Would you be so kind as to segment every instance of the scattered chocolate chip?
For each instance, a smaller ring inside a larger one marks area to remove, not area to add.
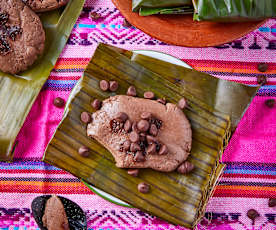
[[[126,152],[127,151],[130,149],[131,143],[129,140],[126,140],[123,144],[123,148]]]
[[[266,63],[259,63],[258,66],[258,70],[261,72],[266,72],[268,69],[268,64]]]
[[[248,210],[247,214],[248,218],[252,220],[253,222],[253,226],[255,222],[255,220],[256,218],[260,216],[260,215],[255,209],[251,209],[249,210]]]
[[[149,99],[154,99],[155,95],[153,92],[149,91],[144,93],[144,98]]]
[[[101,80],[99,84],[101,90],[103,91],[107,91],[109,88],[109,82],[105,80]]]
[[[148,144],[154,143],[158,141],[157,140],[155,137],[148,135],[146,137]]]
[[[155,154],[156,152],[156,144],[155,143],[151,143],[147,149],[147,153],[150,154]]]
[[[138,191],[142,193],[148,193],[150,189],[150,187],[147,183],[143,182],[142,182],[138,184]]]
[[[265,105],[270,108],[273,108],[275,104],[275,100],[273,99],[268,99],[265,101]]]
[[[262,75],[261,76],[257,76],[257,83],[260,85],[265,85],[267,83],[267,79],[266,76]]]
[[[155,137],[156,135],[157,137],[158,131],[158,130],[155,124],[151,124],[149,132],[151,135]]]
[[[150,126],[149,122],[146,120],[141,120],[137,123],[137,127],[139,131],[143,132],[147,132]]]
[[[132,26],[125,18],[123,22],[123,27],[130,28],[128,27],[132,27]]]
[[[177,172],[181,174],[186,174],[190,172],[194,169],[194,165],[190,162],[188,161],[186,161],[180,165],[177,169]]]
[[[186,108],[187,104],[187,102],[185,98],[181,98],[178,103],[178,107],[181,109],[182,109]]]
[[[131,121],[130,120],[126,120],[126,122],[124,124],[124,129],[127,133],[131,130],[132,126]]]
[[[56,97],[54,100],[53,104],[57,107],[60,108],[64,107],[65,103],[64,99],[60,98],[61,97]]]
[[[79,154],[84,157],[88,157],[89,155],[89,148],[85,146],[81,146],[78,151]]]
[[[87,112],[82,112],[81,115],[81,121],[84,123],[89,123],[93,120],[92,119],[91,115]]]
[[[140,116],[141,118],[145,120],[149,120],[152,116],[153,115],[149,112],[143,112]]]
[[[134,86],[130,86],[128,89],[126,94],[129,96],[131,96],[135,97],[137,95],[136,88]]]
[[[274,198],[270,198],[268,204],[269,207],[276,207],[276,199]]]
[[[130,147],[130,151],[135,153],[136,152],[141,150],[141,147],[136,143],[131,143]]]
[[[109,90],[112,92],[114,92],[118,89],[119,85],[117,81],[110,81],[109,84]]]
[[[139,139],[139,135],[136,131],[132,131],[129,135],[129,138],[132,143],[137,143],[138,142],[140,138]]]
[[[100,100],[96,99],[94,100],[93,101],[91,105],[93,108],[97,110],[101,108],[101,106],[102,102]]]
[[[166,102],[165,98],[159,99],[161,98],[157,99],[157,103],[158,102],[165,105],[166,103]]]
[[[135,155],[134,160],[136,162],[141,162],[145,161],[145,157],[142,152],[143,151],[137,151]]]
[[[164,155],[168,153],[168,149],[166,145],[162,145],[162,147],[160,149],[158,153],[160,154],[158,155]]]
[[[101,18],[101,15],[99,13],[95,12],[91,12],[90,14],[90,18],[93,19],[97,20],[97,19]]]
[[[132,176],[137,177],[139,173],[139,169],[129,169],[127,172],[128,174]]]
[[[132,127],[132,131],[136,131],[135,132],[139,133],[139,131],[137,127],[137,122],[133,122]]]
[[[123,112],[120,112],[115,115],[115,119],[121,122],[125,122],[128,118],[128,115],[127,114]]]

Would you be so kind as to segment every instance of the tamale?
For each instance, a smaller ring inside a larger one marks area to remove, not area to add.
[[[0,107],[0,161],[12,161],[13,156],[14,141],[26,118],[35,100],[48,77],[58,58],[64,47],[74,25],[82,9],[85,0],[79,0],[77,1],[71,0],[64,10],[57,10],[41,14],[41,19],[45,30],[46,36],[45,52],[30,69],[17,75],[11,75],[0,72],[0,96],[1,100]]]
[[[185,82],[186,74],[182,72],[173,64],[162,62],[162,70],[167,67],[166,75],[156,69],[156,63],[142,55],[136,56],[131,52],[101,44],[96,50],[82,77],[73,90],[66,105],[64,116],[46,150],[43,161],[66,170],[90,184],[144,211],[152,214],[172,223],[191,228],[195,226],[204,212],[205,207],[224,166],[219,161],[224,148],[230,138],[230,118],[229,111],[224,112],[218,111],[210,101],[206,104],[204,96],[198,97],[195,90],[190,91],[190,87],[185,87],[181,84],[175,84],[175,78]],[[195,168],[190,174],[182,175],[175,172],[163,173],[147,169],[141,171],[138,177],[129,176],[125,170],[117,168],[111,154],[101,145],[96,141],[87,137],[86,132],[86,125],[80,121],[80,114],[84,111],[91,113],[95,111],[91,106],[91,101],[96,98],[102,100],[114,94],[114,92],[103,92],[99,87],[99,80],[116,80],[119,84],[119,88],[116,93],[117,94],[125,94],[130,85],[134,85],[140,98],[145,91],[153,91],[158,98],[165,97],[168,102],[176,103],[180,98],[185,97],[188,101],[189,106],[184,111],[191,124],[193,132],[193,141],[191,153],[188,160],[194,164]],[[195,86],[199,86],[199,92],[210,84],[199,76],[195,77],[197,72],[193,72],[193,77],[187,77],[191,85],[194,78]],[[148,194],[137,193],[137,185],[143,181],[149,183],[152,191]],[[82,146],[87,146],[90,150],[90,155],[86,158],[80,156],[77,149]],[[257,90],[256,86],[253,91],[247,91],[251,99]],[[243,101],[241,106],[245,110],[249,101]],[[216,94],[216,90],[212,91],[208,88],[204,94],[209,90],[211,94]],[[233,83],[239,87],[239,83]],[[230,100],[228,107],[232,105]]]

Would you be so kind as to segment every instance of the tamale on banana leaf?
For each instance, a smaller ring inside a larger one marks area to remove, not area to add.
[[[216,21],[229,22],[255,20],[255,21],[260,20],[267,18],[276,17],[276,1],[274,0],[214,0],[193,0],[195,10],[194,19],[200,21],[205,20],[212,21]]]
[[[85,0],[71,0],[64,10],[61,9],[41,14],[41,18],[46,34],[46,41],[44,54],[36,62],[30,69],[17,75],[11,75],[0,72],[0,97],[1,101],[0,106],[0,161],[11,161],[13,157],[13,153],[12,149],[14,144],[15,139],[23,124],[36,98],[49,75],[65,45],[73,27],[82,9]]]
[[[55,133],[44,154],[44,161],[68,171],[78,177],[102,190],[115,196],[135,207],[152,214],[172,223],[191,228],[195,226],[204,212],[205,207],[224,166],[219,161],[224,148],[230,138],[230,117],[229,112],[218,111],[215,107],[216,102],[211,94],[216,94],[216,86],[206,89],[204,93],[197,95],[203,88],[211,86],[208,81],[193,71],[193,75],[184,72],[175,65],[164,62],[158,63],[162,66],[160,71],[156,67],[156,63],[150,58],[117,48],[100,44],[96,50],[93,57],[88,65],[82,78],[74,88],[67,103],[63,119]],[[148,169],[141,170],[138,177],[133,177],[127,174],[126,170],[117,168],[111,154],[100,144],[86,135],[86,125],[80,121],[80,114],[84,111],[91,113],[96,111],[91,107],[91,103],[95,98],[103,100],[116,93],[102,91],[99,87],[99,81],[104,80],[115,80],[120,84],[116,94],[125,94],[130,85],[134,85],[137,91],[137,95],[141,98],[145,91],[153,91],[158,98],[166,98],[167,102],[177,103],[180,98],[185,97],[188,102],[188,106],[184,111],[191,124],[193,133],[193,141],[191,153],[188,160],[194,164],[195,168],[190,174],[182,175],[175,172],[163,173]],[[148,182],[151,187],[150,193],[144,194],[137,192],[137,185],[141,182]],[[82,146],[90,147],[90,155],[86,158],[80,156],[77,149]],[[250,99],[241,102],[244,111],[257,89],[247,91]],[[188,74],[187,81],[191,87],[185,87],[184,84],[175,83],[175,78],[185,81]],[[211,96],[211,100],[205,102],[206,96]],[[231,100],[227,106],[231,107]]]

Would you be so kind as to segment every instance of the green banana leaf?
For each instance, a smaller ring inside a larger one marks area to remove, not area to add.
[[[215,108],[217,91],[217,84],[213,77],[208,77],[196,71],[191,70],[141,55],[106,45],[100,44],[96,50],[93,57],[87,67],[83,76],[73,90],[67,102],[63,119],[46,149],[43,161],[64,169],[70,172],[87,183],[92,184],[98,188],[144,211],[152,214],[172,223],[184,226],[188,228],[193,228],[203,215],[207,203],[222,172],[224,165],[219,162],[224,148],[229,141],[231,124],[230,120],[231,114],[227,114],[233,110],[219,111]],[[126,170],[117,168],[113,157],[103,146],[93,139],[86,137],[86,126],[80,120],[80,114],[84,111],[91,113],[95,111],[91,106],[91,101],[97,98],[102,100],[116,94],[125,94],[130,85],[135,85],[139,98],[146,91],[153,91],[158,98],[166,98],[168,102],[176,103],[180,98],[185,97],[189,105],[184,111],[191,124],[193,133],[193,141],[191,153],[188,160],[195,165],[195,170],[186,175],[181,175],[175,172],[167,173],[158,172],[150,169],[141,170],[138,177],[133,177],[127,174]],[[119,84],[119,88],[116,93],[104,92],[99,88],[99,80],[116,80]],[[142,194],[137,191],[137,185],[143,181],[149,183],[151,187],[150,193]],[[80,156],[77,149],[82,146],[90,147],[90,155],[86,158]],[[258,88],[251,89],[247,92],[251,99],[240,102],[241,107],[245,109]],[[225,99],[226,108],[238,105],[229,99]],[[238,89],[240,84],[234,83]]]
[[[42,20],[46,35],[45,51],[43,56],[39,58],[33,66],[28,70],[18,75],[11,75],[0,72],[0,123],[0,161],[11,161],[13,157],[13,147],[15,139],[23,124],[25,119],[41,89],[48,77],[65,45],[73,27],[83,7],[85,0],[71,0],[63,11],[61,9],[41,14],[41,20]]]
[[[251,20],[255,21],[260,20],[267,18],[276,17],[276,0],[193,0],[195,9],[194,20],[201,21],[205,20],[210,21],[234,22]]]
[[[144,7],[140,8],[139,13],[140,16],[147,16],[157,14],[193,14],[194,10],[195,9],[191,6],[182,6],[184,7],[167,8],[146,8]]]

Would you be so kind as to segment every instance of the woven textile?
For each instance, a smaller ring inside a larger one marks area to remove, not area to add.
[[[30,210],[31,201],[37,196],[44,194],[58,194],[73,200],[83,208],[87,215],[89,229],[108,229],[112,230],[143,229],[185,229],[179,226],[173,226],[157,218],[135,209],[120,207],[106,201],[94,194],[76,178],[70,174],[40,161],[46,146],[54,132],[63,114],[63,110],[53,106],[52,101],[57,96],[67,99],[72,89],[81,76],[99,41],[131,50],[144,49],[161,51],[170,54],[183,60],[194,68],[220,78],[236,81],[248,84],[256,84],[256,77],[261,74],[257,69],[257,63],[266,62],[269,66],[269,70],[265,73],[268,78],[268,84],[260,89],[232,137],[231,141],[223,156],[222,160],[227,166],[221,179],[207,207],[205,218],[198,224],[198,229],[214,229],[218,230],[243,229],[276,229],[276,209],[268,207],[268,197],[276,197],[276,108],[267,108],[264,104],[264,100],[276,98],[276,20],[272,19],[255,31],[236,41],[218,47],[206,48],[186,48],[169,45],[154,39],[133,27],[127,28],[123,27],[123,17],[109,0],[88,0],[63,52],[50,76],[34,105],[17,139],[18,143],[15,153],[16,159],[14,163],[0,163],[0,229],[26,229],[31,230],[38,229]],[[252,208],[256,209],[260,214],[254,225],[246,215],[247,211]],[[93,21],[88,15],[92,11],[100,13],[102,17]]]

